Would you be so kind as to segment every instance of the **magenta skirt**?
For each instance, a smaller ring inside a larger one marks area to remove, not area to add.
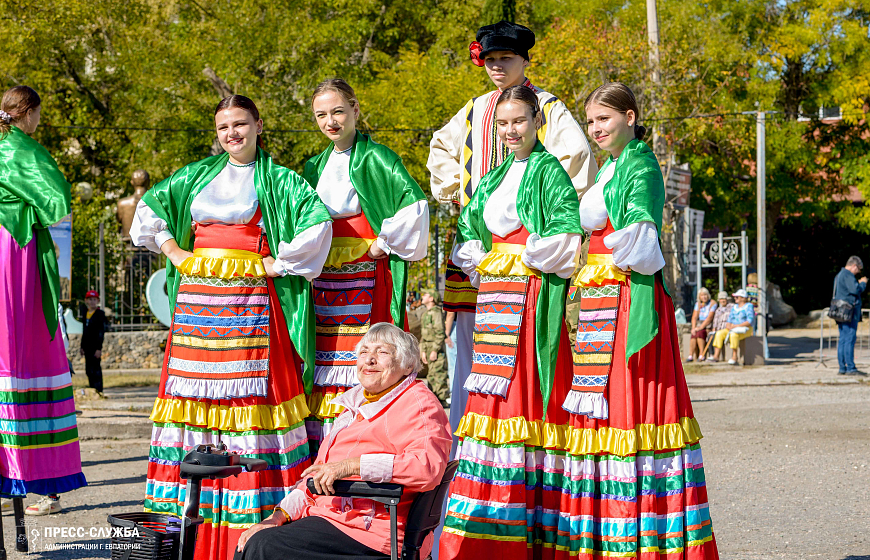
[[[0,477],[0,494],[7,496],[22,496],[28,493],[47,494],[62,493],[87,485],[82,470],[70,371],[62,338],[59,329],[52,340],[45,322],[41,301],[41,290],[35,239],[22,249],[5,229],[0,226]]]

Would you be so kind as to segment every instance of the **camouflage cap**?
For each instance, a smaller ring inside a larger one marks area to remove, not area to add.
[[[435,301],[436,304],[440,304],[441,300],[441,297],[439,291],[433,288],[423,289],[422,294],[426,294],[432,296]]]

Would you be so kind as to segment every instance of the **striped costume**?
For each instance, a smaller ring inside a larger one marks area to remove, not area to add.
[[[10,132],[0,140],[0,289],[0,479],[0,492],[5,496],[25,497],[27,493],[48,494],[62,493],[87,485],[82,469],[70,371],[58,321],[58,301],[60,282],[53,243],[47,228],[70,213],[70,188],[48,151],[14,125]]]
[[[171,266],[169,285],[174,312],[158,394],[151,417],[154,423],[147,475],[145,510],[180,515],[185,499],[185,482],[179,478],[179,463],[192,447],[203,443],[226,444],[230,451],[266,460],[270,469],[203,483],[200,512],[205,520],[198,533],[196,559],[231,559],[240,533],[269,516],[310,464],[311,456],[304,420],[308,413],[303,380],[313,361],[313,321],[307,277],[318,274],[328,249],[331,230],[328,214],[312,189],[296,174],[274,165],[261,149],[257,159],[248,166],[235,166],[224,154],[190,165],[156,186],[140,202],[130,233],[135,243],[155,249],[172,237],[182,247],[190,246],[191,231],[185,225],[195,220],[193,254],[176,268]],[[275,256],[274,272],[286,275],[268,278],[264,256]],[[171,212],[181,207],[183,215]]]
[[[431,188],[434,198],[443,203],[458,203],[462,209],[466,206],[485,174],[504,161],[507,151],[496,134],[495,120],[495,104],[502,91],[495,90],[470,100],[442,129],[433,134],[427,166],[431,173]],[[584,133],[563,102],[552,94],[534,86],[528,79],[523,83],[536,92],[542,112],[543,125],[538,131],[538,138],[549,152],[556,157],[567,172],[579,196],[594,182],[597,166]],[[457,351],[450,421],[454,427],[464,411],[467,395],[461,388],[471,371],[473,316],[476,304],[477,290],[453,259],[456,246],[446,265],[444,311],[457,311]]]
[[[699,441],[702,435],[694,415],[680,360],[673,305],[658,272],[664,265],[656,231],[661,225],[664,190],[661,171],[650,149],[637,139],[627,146],[618,161],[609,160],[599,174],[599,179],[582,200],[580,214],[584,229],[592,231],[588,260],[574,281],[583,297],[574,352],[574,372],[570,393],[564,397],[563,407],[571,413],[563,469],[575,487],[560,518],[553,518],[561,531],[555,547],[583,559],[610,556],[648,559],[677,558],[708,560],[718,558],[708,507],[703,461]]]
[[[327,436],[335,419],[344,408],[332,404],[333,399],[357,384],[355,347],[371,325],[382,321],[405,326],[405,294],[408,262],[424,259],[428,248],[429,211],[425,195],[404,167],[397,154],[357,131],[353,147],[338,153],[332,144],[323,152],[306,163],[304,177],[314,187],[335,221],[331,248],[322,274],[313,281],[316,324],[316,347],[314,385],[308,402],[312,415],[305,421],[313,447]],[[387,258],[374,260],[367,254],[373,243],[388,254]]]
[[[467,408],[457,427],[459,468],[450,488],[446,519],[439,546],[440,560],[481,558],[540,558],[561,537],[554,521],[564,511],[575,484],[565,471],[569,415],[561,406],[570,385],[572,363],[564,318],[567,283],[573,272],[581,238],[577,195],[560,163],[539,144],[526,161],[515,161],[513,155],[486,176],[460,217],[460,236],[457,257],[467,275],[480,286],[475,319],[474,350],[471,373],[464,386],[469,393]]]

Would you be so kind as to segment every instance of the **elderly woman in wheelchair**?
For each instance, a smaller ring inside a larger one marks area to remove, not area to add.
[[[335,496],[338,480],[347,478],[377,483],[395,483],[404,486],[401,498],[395,497],[398,525],[398,544],[399,548],[414,497],[437,487],[445,474],[451,442],[448,420],[436,396],[415,376],[420,367],[418,343],[414,336],[388,323],[380,323],[371,327],[357,346],[357,374],[359,385],[337,397],[333,403],[344,408],[319,450],[315,463],[304,472],[297,487],[282,500],[272,516],[248,529],[239,539],[235,558],[245,560],[302,558],[309,560],[383,558],[391,554],[390,516],[382,501]],[[431,548],[431,535],[420,551],[424,559]]]

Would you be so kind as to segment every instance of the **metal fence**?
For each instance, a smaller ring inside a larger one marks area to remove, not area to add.
[[[827,316],[828,308],[824,308],[820,323],[819,354],[818,362],[820,366],[829,360],[837,361],[837,343],[839,339],[839,331],[836,322]],[[862,321],[858,323],[854,355],[856,363],[870,364],[870,309],[862,309]]]
[[[101,270],[100,253],[88,253],[88,286],[104,285],[104,307],[111,311],[111,331],[148,330],[162,330],[166,328],[151,313],[146,296],[146,285],[152,274],[165,266],[166,256],[156,254],[144,248],[134,247],[125,247],[119,265],[113,270]],[[105,282],[100,282],[101,272]]]

